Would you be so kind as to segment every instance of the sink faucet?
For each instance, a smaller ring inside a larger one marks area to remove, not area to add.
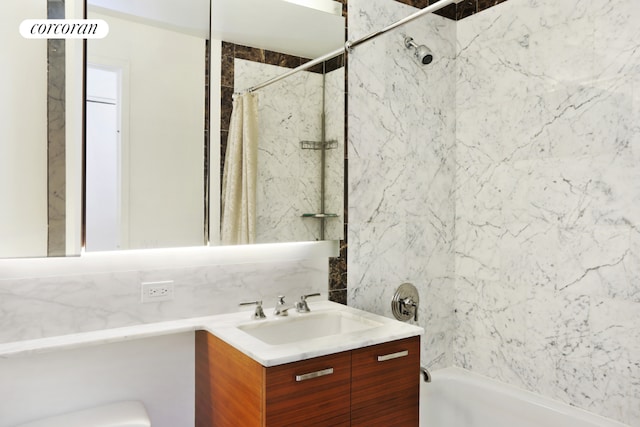
[[[280,295],[282,296],[278,296],[278,301],[274,310],[274,315],[279,316],[287,316],[288,314],[288,310],[293,308],[296,306],[292,305],[287,305],[284,300],[285,296]]]
[[[262,301],[260,300],[256,300],[258,301],[252,301],[242,302],[238,305],[242,306],[251,305],[256,305],[255,311],[254,312],[252,316],[252,319],[256,320],[257,319],[265,319],[266,317],[263,310],[262,305]]]
[[[296,311],[300,313],[306,313],[310,312],[306,299],[310,297],[320,296],[320,293],[314,293],[306,295],[301,296],[301,297],[300,301],[296,303],[295,308],[296,306]]]

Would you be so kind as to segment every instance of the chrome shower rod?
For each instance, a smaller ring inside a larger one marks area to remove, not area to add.
[[[253,86],[244,92],[253,92],[259,89],[263,88],[292,75],[300,71],[302,71],[324,62],[337,56],[338,56],[344,52],[344,48],[340,48],[327,54],[294,68],[289,71],[257,85]]]
[[[251,87],[243,92],[253,92],[263,88],[292,75],[300,71],[303,71],[326,61],[354,48],[359,45],[369,41],[398,27],[408,23],[423,16],[437,11],[451,4],[459,2],[461,0],[441,0],[416,12],[379,30],[352,41],[347,41],[343,47],[315,59],[290,70],[289,71],[257,85]]]
[[[378,31],[373,32],[354,41],[347,41],[345,44],[345,49],[349,50],[361,44],[369,41],[398,27],[408,23],[423,16],[437,11],[453,3],[457,3],[461,0],[440,0],[438,2],[424,8],[394,23],[389,25]]]

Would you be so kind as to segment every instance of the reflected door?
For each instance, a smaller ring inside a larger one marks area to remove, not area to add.
[[[86,156],[86,228],[85,249],[91,251],[101,251],[116,250],[121,247],[121,202],[122,198],[120,177],[121,161],[119,102],[120,84],[118,70],[109,70],[87,66],[87,101],[86,110],[87,118],[86,129],[87,133]]]

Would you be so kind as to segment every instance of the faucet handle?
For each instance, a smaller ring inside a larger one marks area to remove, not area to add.
[[[401,311],[402,311],[404,315],[409,316],[413,316],[413,320],[416,321],[418,320],[418,304],[410,296],[400,300]]]
[[[281,295],[278,296],[278,301],[276,305],[274,310],[274,314],[277,316],[288,316],[288,310],[294,307],[292,306],[287,307],[285,301],[285,296]]]
[[[310,310],[306,301],[307,298],[312,297],[319,296],[322,294],[318,293],[311,293],[313,294],[302,295],[299,302],[296,303],[296,310],[301,313],[306,313],[310,312]]]
[[[238,305],[242,306],[251,305],[256,305],[256,307],[253,316],[252,314],[252,319],[256,320],[257,319],[265,319],[266,317],[263,310],[262,305],[263,302],[261,300],[258,300],[254,301],[242,302]]]

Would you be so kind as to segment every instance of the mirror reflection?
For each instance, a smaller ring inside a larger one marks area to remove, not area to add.
[[[0,16],[0,25],[8,30],[3,34],[3,65],[0,69],[0,162],[0,198],[2,205],[0,212],[0,257],[32,257],[77,255],[80,249],[79,192],[73,193],[79,182],[80,158],[80,130],[79,121],[65,120],[65,117],[73,117],[79,106],[81,81],[66,81],[65,74],[73,76],[81,71],[81,61],[75,55],[82,43],[71,40],[24,39],[17,30],[24,19],[55,19],[80,17],[82,12],[73,5],[65,8],[65,3],[53,0],[15,1]]]
[[[220,133],[220,140],[214,136],[209,147],[195,133],[186,139],[187,131],[178,131],[181,150],[193,141],[200,141],[201,156],[178,161],[176,155],[169,155],[169,164],[159,165],[145,139],[157,146],[159,136],[139,134],[141,148],[136,162],[132,157],[133,128],[139,124],[132,100],[121,102],[130,114],[119,113],[112,100],[126,88],[133,94],[132,60],[157,65],[167,60],[167,48],[149,48],[162,39],[156,36],[143,44],[147,49],[128,58],[119,57],[117,48],[105,55],[104,47],[90,41],[88,51],[88,84],[115,68],[115,92],[110,96],[89,90],[87,111],[96,110],[99,117],[115,124],[121,150],[90,152],[90,140],[101,141],[106,133],[99,128],[89,136],[93,126],[87,126],[87,250],[188,246],[200,244],[208,237],[209,244],[242,244],[337,239],[342,238],[344,124],[344,72],[332,67],[333,76],[328,83],[322,67],[300,73],[258,94],[257,131],[259,136],[254,189],[253,236],[246,240],[225,240],[221,234],[221,209],[225,206],[222,190],[222,173],[227,155],[232,93],[286,71],[343,44],[344,23],[339,2],[317,0],[312,8],[281,0],[214,0],[212,5],[211,70],[211,111],[211,136]],[[158,13],[141,16],[139,3],[90,0],[89,15],[111,23],[121,19],[127,18],[136,32],[140,25],[157,26]],[[180,118],[172,115],[154,120],[149,107],[143,107],[148,121],[156,131],[157,124],[174,121],[162,135],[181,128]],[[303,141],[320,143],[333,133],[331,150],[302,148]],[[147,178],[143,191],[133,192],[133,174]],[[165,191],[172,183],[183,192],[177,194],[189,200],[182,200]],[[164,25],[165,29],[187,28],[186,21]],[[185,69],[178,75],[195,75],[196,63],[189,71]],[[158,203],[154,203],[153,184],[158,184]],[[92,211],[89,207],[96,197],[101,200]],[[114,68],[104,57],[116,57]],[[204,106],[197,99],[195,95],[190,105]],[[104,187],[104,176],[117,177],[107,180],[109,189]],[[168,213],[164,222],[155,212]],[[174,57],[172,61],[183,65],[188,62]],[[155,70],[146,71],[146,82]],[[234,212],[233,223],[242,220]],[[127,53],[135,48],[125,43]],[[149,52],[160,54],[154,61]],[[187,111],[186,105],[172,110]],[[150,209],[136,211],[134,205]],[[198,161],[204,166],[198,168],[192,165]],[[193,28],[182,33],[196,34]],[[115,108],[116,115],[105,112]],[[204,215],[181,215],[176,212]],[[126,64],[118,71],[118,63]],[[92,167],[91,158],[98,159]],[[151,88],[146,94],[156,94]]]
[[[344,130],[344,69],[339,58],[314,70],[299,72],[252,93],[256,105],[253,111],[243,113],[235,108],[242,105],[236,100],[231,118],[225,158],[223,186],[222,240],[225,244],[279,242],[321,240],[337,240],[342,239]],[[283,74],[282,67],[236,58],[234,69],[234,87],[248,88]],[[255,187],[239,181],[243,174],[252,173],[250,168],[240,171],[245,165],[252,165],[256,179]],[[247,200],[246,189],[253,189],[255,193],[253,219],[246,210]],[[255,138],[255,161],[247,161],[246,147],[252,146],[247,139]],[[233,144],[243,144],[245,157],[228,155],[239,150],[233,150]],[[256,132],[243,139],[240,130],[247,130],[252,119]],[[240,129],[233,123],[243,123]],[[233,192],[234,183],[237,191]]]
[[[208,31],[208,3],[194,0],[186,8],[182,2],[180,10],[188,10],[190,17],[178,12],[174,1],[156,1],[143,7],[145,2],[90,0],[88,6],[88,18],[108,21],[110,29],[108,38],[87,41],[86,156],[86,251],[204,245],[205,180],[205,72]]]
[[[46,40],[22,40],[18,31],[6,33],[6,67],[0,67],[2,91],[0,126],[0,195],[6,208],[0,214],[0,257],[79,255],[80,249],[82,179],[87,179],[87,203],[98,206],[87,210],[87,250],[188,246],[220,243],[220,221],[222,166],[225,157],[232,93],[262,79],[338,48],[344,43],[344,24],[339,3],[329,0],[314,0],[309,8],[306,0],[213,0],[213,17],[209,12],[209,0],[170,1],[146,0],[92,0],[84,6],[89,17],[101,16],[112,25],[108,39],[89,41],[87,53],[88,110],[98,121],[86,142],[97,141],[88,153],[86,176],[81,176],[82,76],[82,42],[67,41],[53,52],[68,66],[59,70],[66,88],[48,81],[48,49]],[[256,237],[257,243],[322,239],[321,223],[331,228],[330,221],[304,220],[302,214],[327,212],[341,215],[341,206],[322,208],[319,195],[321,183],[311,183],[308,177],[321,175],[311,156],[320,157],[320,151],[300,149],[301,141],[319,141],[323,136],[306,131],[323,129],[318,89],[311,90],[317,99],[308,115],[313,124],[302,124],[306,118],[294,121],[304,130],[300,135],[286,134],[270,137],[284,139],[284,145],[260,149],[260,155],[279,167],[271,173],[259,167],[257,203],[264,208],[256,214],[264,223],[277,224]],[[17,28],[23,19],[47,17],[47,4],[65,5],[57,0],[36,0],[14,4],[0,19],[5,28]],[[260,122],[275,120],[271,127],[293,130],[293,118],[283,111],[290,123],[278,125],[279,118],[269,118],[268,105],[284,103],[289,91],[299,83],[273,85],[273,100],[266,89],[259,94]],[[65,119],[56,119],[53,127],[48,121],[47,93],[52,86],[56,90],[52,96],[58,99],[66,92]],[[66,136],[55,149],[47,145],[49,127]],[[205,43],[211,29],[209,53],[211,83],[207,89]],[[278,200],[267,187],[289,196],[296,194],[307,202]],[[328,165],[334,155],[342,169],[342,148],[326,150]],[[268,156],[274,150],[287,151],[289,158],[277,160]],[[237,86],[229,62],[240,61]],[[184,50],[175,38],[195,40],[192,47]],[[83,16],[81,1],[71,15],[66,10],[68,19]],[[185,92],[195,101],[183,106],[177,98]],[[341,106],[325,108],[328,124],[330,111],[340,111]],[[327,186],[327,195],[335,188],[342,190],[344,184]],[[317,69],[309,80],[324,79]],[[258,63],[269,66],[257,71],[251,68]],[[305,229],[306,234],[293,234],[293,229]],[[206,119],[210,118],[210,134],[206,134]],[[325,229],[325,239],[337,238]],[[278,86],[286,92],[283,96],[277,93]],[[305,98],[304,90],[294,97]],[[326,93],[325,105],[332,103]],[[135,31],[126,36],[126,27]],[[271,133],[265,129],[263,139]]]
[[[242,204],[230,210],[225,199],[229,199],[228,188],[223,182],[222,244],[282,242],[339,239],[343,236],[344,138],[344,77],[343,57],[338,57],[305,71],[301,71],[255,92],[256,175],[254,211],[249,218],[239,218],[239,214],[247,214]],[[299,2],[245,0],[247,15],[239,17],[233,0],[215,0],[213,22],[212,37],[223,40],[221,47],[222,61],[221,84],[222,108],[221,133],[221,170],[232,170],[227,153],[234,152],[231,145],[237,140],[232,123],[232,95],[281,75],[306,62],[340,48],[344,42],[344,23],[341,4],[333,1]],[[315,3],[310,7],[301,7],[301,3]],[[243,227],[252,231],[247,234]]]

